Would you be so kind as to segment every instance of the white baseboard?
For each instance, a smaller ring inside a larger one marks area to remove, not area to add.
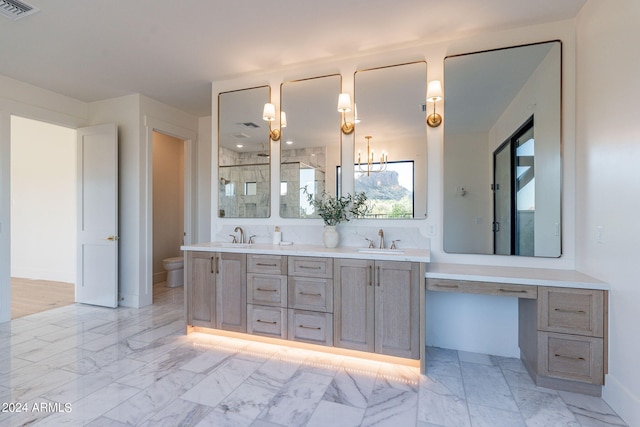
[[[609,373],[606,377],[606,385],[603,389],[602,398],[625,422],[629,426],[640,426],[640,396],[634,396],[631,391],[614,376]]]

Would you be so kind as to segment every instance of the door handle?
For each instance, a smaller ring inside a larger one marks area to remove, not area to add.
[[[105,238],[102,240],[115,241],[119,240],[119,236],[112,235],[110,236]]]

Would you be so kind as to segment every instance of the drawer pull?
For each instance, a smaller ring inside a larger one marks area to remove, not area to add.
[[[308,269],[319,270],[323,268],[320,266],[312,266],[300,265],[299,268],[304,269]]]
[[[256,288],[257,291],[268,292],[278,292],[278,290],[276,289],[270,289],[260,288]]]
[[[501,288],[499,290],[500,292],[511,293],[527,293],[527,290],[513,290]]]
[[[442,288],[455,289],[459,288],[459,286],[457,285],[452,285],[438,284],[433,285],[436,287]]]
[[[321,330],[321,328],[319,327],[312,327],[303,325],[299,325],[299,328],[315,330]]]
[[[264,321],[259,319],[255,321],[258,323],[260,323],[267,324],[275,325],[278,323],[275,321]]]
[[[312,293],[301,291],[299,293],[300,295],[309,296],[313,296],[320,297],[323,295],[320,293]]]
[[[555,308],[554,310],[557,312],[562,313],[582,314],[584,314],[587,312],[583,310],[572,310]]]
[[[275,263],[271,264],[261,263],[256,263],[257,266],[270,267],[277,267],[277,264]]]
[[[566,358],[566,359],[581,360],[587,360],[583,357],[568,356],[559,354],[554,354],[555,357]]]

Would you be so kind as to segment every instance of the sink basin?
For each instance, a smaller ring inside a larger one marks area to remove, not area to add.
[[[220,242],[215,245],[217,246],[231,248],[244,248],[252,246],[252,244],[248,243],[238,243],[224,242]]]
[[[389,249],[369,248],[357,248],[356,251],[361,253],[380,254],[396,254],[394,255],[404,254],[404,250],[398,249]]]

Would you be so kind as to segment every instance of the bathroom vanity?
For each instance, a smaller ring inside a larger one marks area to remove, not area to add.
[[[185,252],[185,306],[188,332],[195,329],[210,332],[214,330],[245,333],[256,338],[265,337],[326,347],[347,352],[360,351],[384,357],[396,357],[398,362],[416,366],[424,359],[424,283],[425,267],[429,260],[429,251],[425,249],[384,250],[348,248],[329,249],[312,245],[294,245],[288,246],[255,244],[249,245],[235,244],[207,243],[182,247]]]
[[[281,245],[205,243],[185,246],[185,302],[187,330],[239,334],[246,339],[277,339],[281,343],[304,343],[348,354],[370,357],[392,357],[394,361],[420,367],[422,373],[426,372],[425,337],[425,302],[429,291],[482,294],[518,298],[518,339],[522,361],[537,385],[599,396],[607,369],[608,285],[574,271],[562,270],[443,264],[430,264],[430,252],[425,249],[383,250],[344,247],[332,249],[311,245]]]

